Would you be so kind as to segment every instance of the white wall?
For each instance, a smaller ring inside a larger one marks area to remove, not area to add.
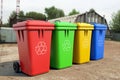
[[[1,41],[4,42],[16,42],[16,35],[14,30],[12,29],[14,28],[11,28],[1,27],[0,32],[1,37],[0,35],[1,39]]]

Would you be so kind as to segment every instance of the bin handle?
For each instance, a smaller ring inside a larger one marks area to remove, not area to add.
[[[21,41],[20,30],[18,30],[18,36],[20,41]]]
[[[89,35],[88,34],[88,30],[85,30],[84,33],[85,36]]]
[[[101,29],[100,31],[99,29],[99,33],[101,36],[103,31]]]
[[[67,30],[67,36],[69,36],[69,30]]]
[[[40,39],[40,30],[38,30],[38,36]]]
[[[69,36],[69,30],[65,30],[65,35],[66,37]]]
[[[42,38],[44,36],[44,32],[45,31],[41,30],[42,34]]]
[[[67,30],[65,30],[64,32],[65,34],[65,38],[67,34]]]
[[[21,30],[21,33],[23,41],[24,41],[24,32],[25,31]]]
[[[44,37],[44,31],[42,30],[38,30],[38,35],[39,39],[41,37],[39,36]]]

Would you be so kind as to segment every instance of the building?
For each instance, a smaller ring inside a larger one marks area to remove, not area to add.
[[[59,20],[60,21],[73,22],[84,22],[88,23],[93,22],[99,23],[107,25],[107,29],[106,36],[110,36],[110,33],[109,26],[106,19],[105,20],[105,16],[102,16],[93,10],[88,11],[90,12],[86,12],[82,14],[73,15],[71,16],[67,16],[59,18],[48,20],[48,21],[53,23],[55,21]]]
[[[12,43],[10,42],[16,42],[16,35],[14,30],[12,29],[14,28],[1,27],[0,32],[0,43],[8,42]]]

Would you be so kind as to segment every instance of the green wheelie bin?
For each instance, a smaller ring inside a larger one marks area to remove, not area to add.
[[[74,37],[74,33],[77,28],[77,25],[73,23],[65,22],[56,21],[54,24],[55,24],[55,30],[53,32],[52,36],[51,51],[51,55],[50,64],[51,68],[60,69],[72,66],[73,53]]]

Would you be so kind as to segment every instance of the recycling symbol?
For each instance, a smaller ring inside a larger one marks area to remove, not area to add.
[[[63,50],[65,51],[69,51],[71,49],[71,45],[69,40],[65,40],[63,43]]]
[[[47,46],[46,42],[42,41],[38,42],[38,43],[35,48],[35,53],[36,51],[37,55],[44,55],[47,51]]]

